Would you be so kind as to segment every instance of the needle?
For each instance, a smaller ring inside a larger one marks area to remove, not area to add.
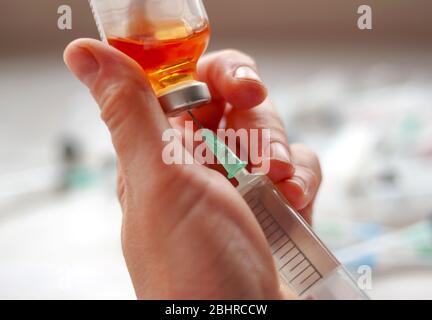
[[[191,117],[194,122],[200,129],[204,129],[204,128],[200,122],[198,120],[193,114],[190,110],[187,111],[188,113]]]
[[[228,175],[229,180],[233,178],[248,165],[236,156],[237,155],[226,146],[217,136],[213,131],[204,128],[190,110],[188,113],[192,118],[194,122],[202,131],[202,135],[206,144],[214,155],[215,155],[219,162],[225,169]]]

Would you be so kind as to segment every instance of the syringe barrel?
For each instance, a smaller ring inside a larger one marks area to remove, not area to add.
[[[348,273],[342,265],[335,270],[331,273],[325,277],[310,290],[305,299],[314,300],[369,300],[368,296],[361,290]]]
[[[367,299],[367,295],[360,289],[352,278],[299,214],[291,207],[286,199],[266,176],[248,174],[245,170],[237,176],[239,183],[238,189],[248,204],[258,221],[270,246],[277,269],[282,279],[300,298],[311,299]]]

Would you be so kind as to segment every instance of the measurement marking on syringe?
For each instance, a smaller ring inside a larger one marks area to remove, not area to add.
[[[274,217],[268,213],[266,208],[261,201],[255,202],[257,194],[251,194],[251,200],[246,200],[260,225],[268,242],[273,255],[278,266],[278,269],[287,281],[295,290],[301,296],[305,293],[318,281],[322,278],[321,274],[312,264],[302,251],[297,247],[296,243],[292,240]]]
[[[286,242],[285,242],[273,252],[272,253],[273,256],[275,254],[280,250],[287,244],[292,240],[288,239],[287,240]]]
[[[258,198],[257,200],[256,197],[252,197],[248,198],[246,195],[245,199],[248,204],[253,202],[256,201],[254,202],[259,202]]]
[[[270,216],[266,216],[268,217],[261,222],[264,223],[270,218],[271,219],[273,218],[269,215]]]
[[[263,217],[258,221],[263,229],[265,228],[264,224],[270,221],[271,223],[272,217],[267,215],[263,215]]]
[[[280,257],[280,261],[281,260],[289,254],[292,250],[297,249],[297,248],[298,247],[294,246],[282,256]]]
[[[259,203],[255,204],[252,208],[250,205],[252,212],[255,212],[256,209],[263,206],[262,205],[262,204],[258,202]]]
[[[267,236],[267,239],[270,239],[271,237],[272,236],[281,230],[277,228],[275,229],[277,230],[275,230],[270,234]]]
[[[263,217],[259,220],[258,221],[261,226],[262,226],[262,223],[269,217],[266,213],[264,216],[263,214]]]
[[[299,248],[295,248],[298,250],[298,253],[291,258],[284,266],[286,266],[288,264],[300,255],[301,255],[301,252],[297,249]]]
[[[244,197],[244,198],[248,204],[252,201],[256,200],[258,203],[258,200],[253,196],[255,196],[255,192],[252,196],[251,194],[253,193],[251,191],[249,194]],[[250,197],[249,199],[249,195],[251,195]]]
[[[292,282],[297,278],[305,271],[310,267],[309,265],[307,266],[302,270],[294,277],[290,280],[288,281]],[[302,263],[304,261],[303,259]]]
[[[264,210],[260,212],[255,215],[255,217],[257,218],[258,222],[260,217],[267,215],[266,214],[268,213]],[[263,214],[264,212],[264,215]]]
[[[283,234],[278,238],[276,238],[278,239],[274,241],[270,244],[270,248],[271,247],[286,235],[284,234]]]
[[[307,277],[299,283],[299,285],[303,284],[305,282],[309,279],[315,274],[317,273],[315,271],[313,272]],[[309,266],[305,269],[311,268],[311,266]]]
[[[270,237],[271,236],[266,236],[267,240],[269,244],[273,242],[273,240],[277,240],[275,239],[282,235],[283,237],[284,233],[281,230],[277,229],[276,228],[277,232],[276,232]],[[269,231],[268,233],[270,233]]]
[[[252,208],[256,206],[257,204],[260,205],[261,205],[261,202],[258,200],[254,198],[252,198],[249,200],[246,199],[246,201],[250,208]]]
[[[314,275],[318,276],[319,279],[320,277],[313,267],[309,265],[301,274],[302,274],[303,280],[299,282],[299,285],[303,284],[306,281],[312,276]]]
[[[271,215],[268,215],[267,211],[264,209],[259,212],[255,212],[255,216],[257,217],[262,215],[263,216],[269,217]],[[264,216],[263,214],[264,212]]]
[[[262,221],[266,219],[268,217],[267,213],[263,213],[265,214],[261,214],[256,217],[259,224],[261,225]]]
[[[282,230],[280,230],[277,226],[277,224],[272,224],[265,232],[264,230],[264,235],[265,235],[268,242],[272,241],[272,237],[279,234],[280,233],[284,234]]]
[[[253,209],[251,209],[254,214],[256,217],[262,213],[266,211],[265,210],[261,205],[258,205],[257,207],[252,210]]]
[[[276,221],[273,221],[263,229],[264,234],[265,233],[273,226],[278,225],[274,222]],[[277,230],[280,228],[276,228]]]
[[[286,266],[292,261],[299,255],[301,254],[300,250],[298,253],[287,262],[281,267],[278,269],[281,270]]]
[[[286,247],[285,250],[289,250],[290,252],[294,247],[295,249],[295,247],[294,243],[290,240],[289,240],[286,245],[281,248],[282,251],[282,248]],[[277,259],[282,260],[284,256],[285,257],[287,253],[283,250],[282,252],[282,256]],[[289,247],[288,245],[289,243]]]
[[[307,287],[299,294],[301,296],[310,288],[318,281],[321,277],[319,278],[315,281],[313,282]]]
[[[293,267],[290,269],[290,273],[291,272],[296,268],[302,263],[306,260],[303,256],[303,259],[299,262]]]
[[[266,219],[261,225],[261,227],[263,230],[267,230],[267,226],[268,227],[273,224],[274,224],[274,221],[271,216],[270,219]]]
[[[258,214],[254,217],[256,217],[259,223],[261,223],[266,219],[269,217],[270,217],[266,211],[264,209],[263,211],[256,213]],[[259,219],[257,218],[260,217]]]

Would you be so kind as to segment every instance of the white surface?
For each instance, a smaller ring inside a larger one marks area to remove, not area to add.
[[[432,299],[432,270],[411,270],[406,270],[392,272],[388,274],[377,277],[373,284],[373,290],[369,292],[371,299],[380,299],[403,300],[407,299],[414,300],[428,300]]]
[[[116,200],[99,191],[85,191],[58,197],[9,215],[0,217],[0,299],[135,299],[134,293],[121,252],[120,237],[121,213]]]

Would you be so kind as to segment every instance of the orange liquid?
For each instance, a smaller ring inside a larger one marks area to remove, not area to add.
[[[170,86],[184,81],[196,79],[196,65],[198,60],[205,50],[208,44],[210,35],[210,30],[208,24],[200,30],[186,33],[185,28],[179,29],[177,22],[176,29],[170,30],[162,30],[158,39],[154,36],[150,37],[147,35],[139,36],[133,36],[126,38],[109,38],[108,41],[110,45],[116,48],[129,56],[139,63],[148,76],[154,90],[158,94],[162,90]],[[175,39],[165,39],[171,37]],[[153,34],[157,35],[157,32]]]

